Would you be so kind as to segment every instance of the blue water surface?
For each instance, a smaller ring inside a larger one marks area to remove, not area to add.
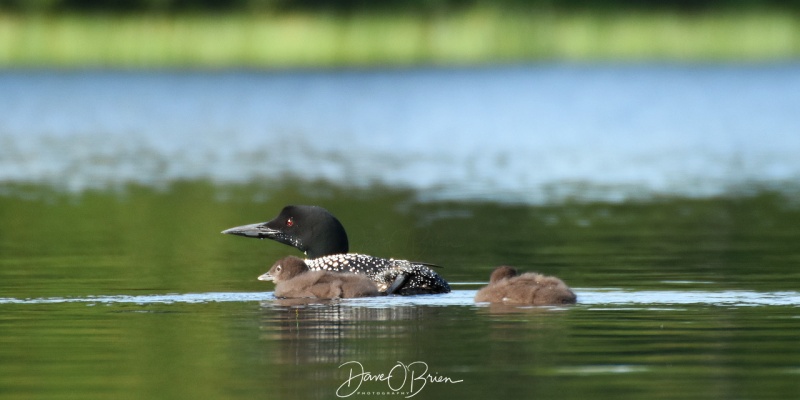
[[[795,191],[800,172],[800,123],[796,110],[800,100],[800,65],[791,63],[774,65],[525,65],[462,69],[287,71],[146,72],[132,71],[2,71],[0,79],[0,181],[45,183],[71,192],[132,182],[158,186],[179,179],[207,179],[224,184],[287,177],[366,187],[376,184],[410,188],[429,199],[486,199],[538,203],[569,198],[620,200],[658,195],[712,196],[764,185]]]

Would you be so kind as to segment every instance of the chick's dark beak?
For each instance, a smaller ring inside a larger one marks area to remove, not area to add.
[[[273,281],[274,279],[274,277],[268,272],[261,275],[257,278],[260,281]]]

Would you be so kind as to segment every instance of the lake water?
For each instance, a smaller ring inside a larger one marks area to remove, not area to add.
[[[0,394],[3,399],[60,398],[445,398],[635,399],[652,398],[786,399],[800,397],[800,184],[800,65],[544,65],[461,69],[431,69],[256,72],[1,71],[0,76]],[[319,204],[329,209],[345,223],[354,252],[435,262],[454,289],[452,294],[303,303],[274,299],[271,284],[255,280],[276,259],[298,251],[278,243],[220,235],[224,228],[271,219],[285,204]],[[490,306],[471,299],[499,263],[559,276],[577,291],[578,305],[563,308]]]

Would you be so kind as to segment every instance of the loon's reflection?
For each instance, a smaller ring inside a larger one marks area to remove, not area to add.
[[[427,320],[426,313],[436,312],[428,307],[401,306],[397,307],[364,307],[354,306],[338,300],[294,299],[280,299],[261,303],[265,312],[261,323],[262,337],[278,343],[279,362],[290,364],[326,363],[339,364],[346,361],[369,358],[401,359],[413,355],[414,342],[419,339],[417,333],[422,328],[420,324],[409,324],[409,320]]]

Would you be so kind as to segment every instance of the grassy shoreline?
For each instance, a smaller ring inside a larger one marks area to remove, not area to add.
[[[606,14],[529,12],[508,13],[491,9],[474,9],[461,12],[427,17],[410,14],[360,14],[348,16],[308,13],[272,15],[248,15],[244,14],[163,16],[151,15],[117,16],[87,15],[26,15],[0,14],[0,67],[207,67],[211,68],[240,67],[266,68],[435,64],[455,65],[537,60],[589,61],[604,60],[728,61],[766,61],[795,59],[800,56],[800,15],[779,12],[727,13],[688,15],[663,12]]]

